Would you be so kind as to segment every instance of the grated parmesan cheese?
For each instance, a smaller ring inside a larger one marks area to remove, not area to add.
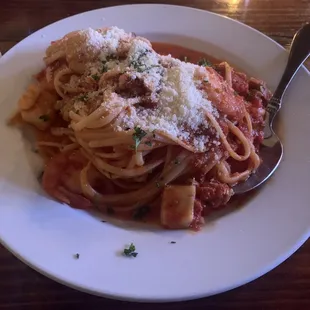
[[[158,106],[154,109],[136,108],[136,115],[128,115],[124,117],[122,127],[131,128],[138,126],[148,131],[159,130],[165,132],[186,142],[192,140],[193,145],[198,151],[202,151],[206,150],[206,145],[208,137],[204,135],[195,135],[196,130],[197,132],[201,126],[206,129],[209,125],[205,115],[204,110],[208,110],[211,114],[214,110],[210,101],[205,98],[202,93],[196,86],[201,82],[195,79],[196,70],[199,70],[199,66],[177,60],[171,58],[171,68],[163,68],[162,89],[158,95]]]
[[[211,147],[208,135],[203,134],[203,130],[209,128],[209,123],[204,111],[207,111],[218,117],[218,113],[200,87],[203,80],[209,78],[208,71],[197,65],[181,61],[170,56],[163,56],[156,53],[148,40],[128,34],[116,27],[96,30],[88,29],[72,33],[55,43],[61,51],[65,51],[66,58],[69,63],[77,59],[83,62],[83,72],[79,75],[73,75],[68,82],[68,87],[80,89],[82,93],[86,94],[87,100],[79,100],[79,94],[68,95],[58,105],[62,106],[61,110],[67,115],[71,109],[80,115],[87,115],[100,105],[104,106],[107,110],[115,108],[115,101],[111,107],[107,106],[107,100],[103,100],[106,94],[110,94],[114,98],[118,98],[120,104],[128,106],[114,130],[126,130],[130,128],[139,127],[145,131],[151,132],[158,130],[192,145],[196,151],[202,152]],[[121,77],[124,86],[128,80],[128,92],[134,91],[135,83],[145,88],[145,94],[133,97],[119,97],[123,94],[119,91]],[[144,100],[154,105],[151,109],[141,104]],[[53,44],[51,49],[47,51],[47,56],[51,56],[54,49]],[[93,85],[98,85],[100,89],[94,90]],[[214,145],[218,145],[220,141],[212,141]]]

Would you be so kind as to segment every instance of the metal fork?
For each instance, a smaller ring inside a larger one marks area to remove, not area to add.
[[[261,185],[272,175],[279,165],[283,155],[283,146],[280,140],[273,130],[273,122],[276,115],[281,108],[282,100],[286,90],[300,67],[310,54],[310,24],[306,24],[296,33],[292,41],[287,65],[279,84],[273,96],[266,107],[266,112],[264,138],[259,154],[262,160],[262,163],[254,174],[253,174],[244,182],[240,183],[233,187],[234,193],[237,194],[241,194],[249,191]]]

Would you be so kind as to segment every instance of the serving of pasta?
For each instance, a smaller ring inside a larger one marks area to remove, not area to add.
[[[46,160],[41,185],[50,196],[75,208],[88,210],[96,208],[113,216],[143,220],[153,217],[164,227],[172,229],[198,229],[204,224],[204,217],[226,205],[233,195],[233,185],[246,180],[260,166],[259,147],[263,138],[265,106],[271,95],[265,83],[235,70],[226,62],[212,65],[203,58],[195,64],[185,55],[176,59],[170,55],[160,55],[148,40],[115,27],[90,29],[72,32],[54,42],[47,48],[44,60],[46,66],[35,78],[18,102],[18,114],[13,118],[23,124],[32,126],[36,134],[38,152]]]

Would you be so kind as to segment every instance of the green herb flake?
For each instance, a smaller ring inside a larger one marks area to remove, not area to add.
[[[151,141],[147,141],[146,143],[145,141],[145,145],[152,147],[150,146],[152,146],[152,142]]]
[[[137,149],[141,141],[147,134],[145,131],[138,127],[136,127],[134,128],[135,132],[133,135],[133,139],[135,143],[134,147],[137,152]]]
[[[98,74],[95,74],[91,76],[93,80],[94,79],[95,81],[99,81],[100,78]]]
[[[42,115],[38,118],[41,120],[45,122],[49,121],[50,119],[49,115]]]
[[[159,182],[155,182],[157,188],[161,188],[159,187],[161,186]]]
[[[132,60],[130,64],[136,71],[141,73],[142,72],[149,70],[153,67],[160,67],[157,65],[152,65],[149,67],[147,67],[142,58],[146,56],[147,54],[151,52],[151,50],[147,49],[145,49],[140,52],[138,57],[134,57],[137,59]]]
[[[212,67],[212,63],[205,58],[203,58],[198,61],[198,65],[206,67],[207,66]]]
[[[135,257],[139,254],[136,252],[135,253],[136,249],[135,246],[132,242],[129,247],[124,249],[123,252],[124,256],[131,257]]]
[[[205,83],[209,83],[209,80],[205,78],[203,81]]]
[[[135,210],[134,209],[133,215],[133,219],[138,220],[143,220],[145,217],[150,211],[150,207],[148,206],[143,206],[139,208]]]
[[[81,258],[80,257],[80,255],[81,254],[78,253],[74,254],[74,258],[77,259]]]
[[[177,243],[174,241],[169,242],[172,244],[173,244]]]
[[[155,130],[152,131],[153,138],[156,138]]]
[[[103,67],[101,69],[101,73],[104,73],[108,71],[108,68],[106,64],[103,64]]]
[[[81,101],[86,102],[88,99],[88,95],[86,94],[82,94],[84,95],[79,96],[77,99]]]
[[[134,65],[135,70],[140,73],[144,72],[145,71],[147,70],[141,65],[142,66]]]

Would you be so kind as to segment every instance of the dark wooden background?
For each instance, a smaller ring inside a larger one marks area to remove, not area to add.
[[[208,298],[188,302],[164,304],[139,304],[109,300],[92,296],[72,290],[42,276],[20,262],[0,245],[0,309],[112,309],[116,308],[127,309],[175,309],[258,309],[262,310],[267,309],[277,310],[288,309],[310,309],[310,243],[309,241],[289,259],[270,273],[251,283],[232,291]],[[288,47],[293,35],[303,23],[310,21],[310,0],[175,0],[173,1],[131,1],[131,3],[158,2],[189,6],[203,9],[225,15],[243,22],[267,34],[284,46]],[[55,21],[74,14],[93,9],[114,5],[127,4],[128,1],[112,0],[2,0],[0,8],[0,52],[4,53],[15,44],[34,31]]]

